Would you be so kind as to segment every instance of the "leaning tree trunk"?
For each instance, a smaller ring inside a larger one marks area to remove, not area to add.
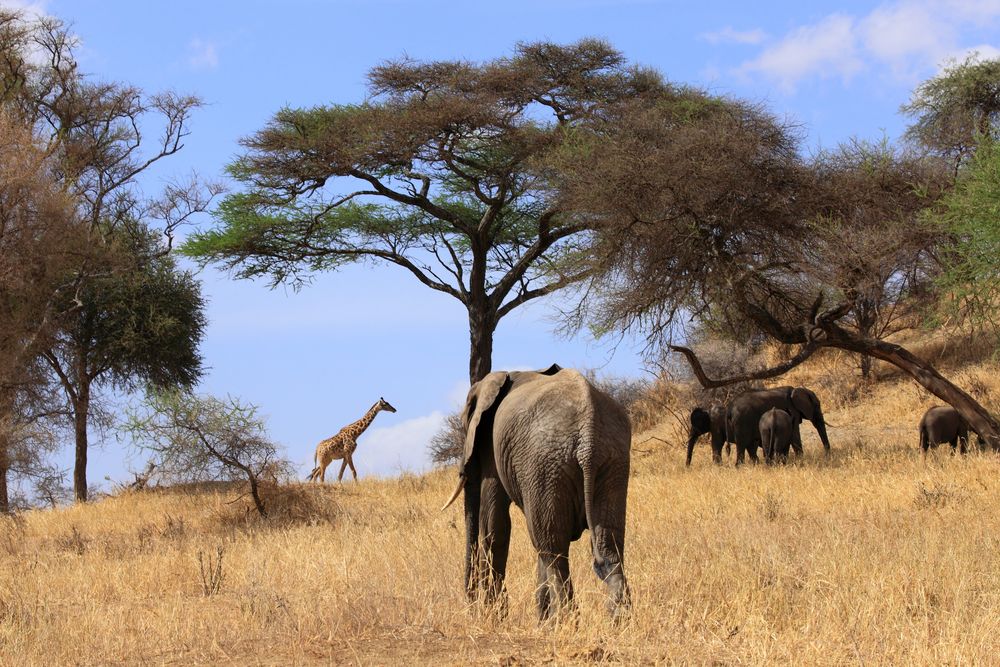
[[[86,382],[82,382],[76,398],[73,402],[75,447],[74,484],[74,494],[77,502],[86,502],[88,498],[88,489],[86,472],[88,451],[88,428],[90,401],[90,387]]]
[[[899,345],[875,339],[858,337],[839,327],[826,330],[831,336],[825,344],[858,353],[869,353],[872,357],[888,362],[905,372],[931,393],[956,409],[966,420],[972,429],[994,450],[1000,450],[1000,423],[974,398],[940,374],[932,365],[918,357]]]

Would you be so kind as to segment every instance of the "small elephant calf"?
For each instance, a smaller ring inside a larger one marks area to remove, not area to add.
[[[766,461],[771,462],[777,457],[779,461],[786,463],[790,447],[795,439],[796,426],[791,415],[784,410],[777,408],[772,408],[763,414],[759,422],[760,437]]]
[[[927,410],[921,419],[919,427],[920,439],[920,447],[925,457],[930,447],[935,447],[939,444],[947,442],[951,445],[953,454],[957,447],[962,454],[967,453],[969,428],[968,424],[955,408],[948,406],[936,406]]]

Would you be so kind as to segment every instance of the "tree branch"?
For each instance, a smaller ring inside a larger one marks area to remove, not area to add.
[[[708,377],[696,355],[690,348],[668,344],[668,349],[680,353],[685,356],[691,368],[702,387],[709,389],[726,386],[737,383],[772,378],[782,375],[807,360],[820,346],[814,343],[810,343],[803,346],[795,356],[783,363],[770,368],[738,376],[733,376],[714,380]]]

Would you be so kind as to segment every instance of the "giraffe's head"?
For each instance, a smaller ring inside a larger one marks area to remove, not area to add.
[[[396,409],[383,398],[381,396],[377,405],[378,409],[394,413],[396,412]]]

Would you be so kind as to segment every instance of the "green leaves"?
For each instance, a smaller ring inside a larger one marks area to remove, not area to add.
[[[942,207],[929,215],[954,235],[955,244],[945,249],[944,256],[947,270],[942,282],[945,289],[954,295],[953,305],[959,307],[979,323],[1000,326],[996,319],[996,306],[1000,297],[1000,141],[983,141],[961,173],[953,191],[944,198]]]
[[[903,112],[917,119],[907,131],[909,137],[933,150],[964,160],[973,152],[979,139],[997,139],[1000,128],[1000,59],[978,61],[976,53],[960,63],[954,63],[939,76],[922,83],[914,92],[910,102],[902,107]]]

